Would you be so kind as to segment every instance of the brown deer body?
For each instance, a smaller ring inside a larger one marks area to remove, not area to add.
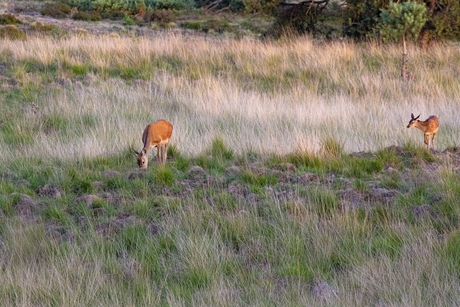
[[[143,169],[147,168],[148,164],[148,153],[151,148],[157,147],[157,155],[159,163],[162,164],[166,163],[168,149],[173,129],[173,125],[169,122],[165,120],[157,120],[159,121],[147,125],[143,132],[142,139],[144,146],[141,152],[134,151],[137,156],[137,163],[139,167]]]
[[[438,119],[437,117],[433,115],[424,121],[421,121],[417,119],[421,116],[420,115],[416,117],[411,113],[411,119],[408,124],[407,128],[415,127],[419,129],[424,132],[424,143],[427,145],[427,149],[431,148],[430,147],[430,136],[432,137],[431,142],[431,144],[433,148],[434,151],[435,147],[435,139],[438,131],[439,123]]]

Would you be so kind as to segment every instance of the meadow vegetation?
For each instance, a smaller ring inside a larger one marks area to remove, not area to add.
[[[458,201],[460,194],[460,154],[456,145],[460,135],[458,123],[460,46],[446,43],[423,51],[411,45],[409,67],[414,79],[402,82],[399,69],[401,50],[396,46],[374,43],[318,42],[306,37],[273,42],[183,35],[173,31],[147,37],[75,35],[54,37],[30,35],[26,40],[3,40],[0,49],[0,265],[3,277],[0,281],[1,306],[241,306],[313,306],[459,306],[460,242]],[[175,125],[167,162],[163,168],[151,162],[147,171],[138,171],[132,148],[141,149],[141,135],[145,125],[163,117]],[[406,128],[411,112],[424,118],[434,114],[439,117],[440,125],[435,153],[424,150],[422,131]]]

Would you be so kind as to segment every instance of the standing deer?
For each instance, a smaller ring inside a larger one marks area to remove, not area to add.
[[[140,153],[135,150],[133,151],[137,156],[137,163],[139,167],[143,169],[147,168],[148,164],[148,153],[151,148],[157,147],[157,155],[159,163],[162,164],[166,163],[168,149],[173,129],[173,125],[169,122],[163,119],[147,125],[143,132],[142,139],[144,146]]]
[[[428,150],[430,146],[430,136],[432,136],[432,139],[431,144],[433,148],[434,151],[435,147],[435,138],[437,134],[439,125],[439,122],[437,117],[433,115],[424,121],[421,121],[417,119],[420,117],[420,113],[416,118],[411,112],[411,119],[408,124],[407,128],[415,127],[423,131],[424,133],[424,142],[427,146]]]

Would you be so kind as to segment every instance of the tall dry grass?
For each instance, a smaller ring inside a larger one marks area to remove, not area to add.
[[[114,36],[75,36],[64,38],[32,38],[26,41],[4,41],[0,47],[1,58],[7,62],[9,75],[23,85],[22,97],[4,110],[15,129],[23,130],[32,140],[23,144],[7,144],[0,148],[0,159],[5,162],[19,155],[29,156],[67,158],[117,153],[131,146],[140,146],[140,135],[145,125],[160,118],[169,119],[175,126],[173,143],[183,154],[192,155],[202,152],[217,135],[237,153],[248,151],[283,154],[299,151],[317,152],[325,139],[335,139],[348,152],[377,150],[392,145],[402,145],[410,142],[422,145],[422,132],[404,128],[412,112],[424,118],[435,113],[440,119],[438,149],[455,146],[460,135],[457,112],[460,100],[459,80],[460,52],[458,45],[439,45],[425,51],[412,46],[409,51],[409,68],[416,79],[403,83],[399,76],[401,48],[373,43],[359,45],[346,42],[316,43],[308,38],[275,42],[215,39],[170,34],[151,38],[133,38]],[[31,101],[41,108],[41,114],[68,119],[67,133],[42,133],[38,116],[24,113]],[[85,119],[91,119],[92,125],[85,125]],[[72,80],[61,86],[60,80]]]

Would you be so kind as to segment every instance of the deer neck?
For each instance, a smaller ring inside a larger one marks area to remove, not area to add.
[[[417,120],[415,124],[415,127],[423,131],[424,132],[428,131],[429,125],[427,121],[421,121]]]

